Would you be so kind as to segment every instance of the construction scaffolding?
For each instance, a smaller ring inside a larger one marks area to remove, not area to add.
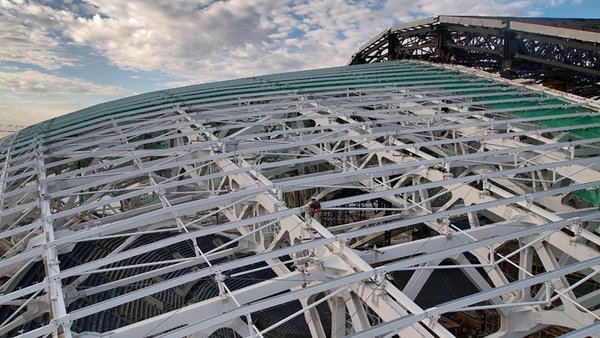
[[[0,143],[0,336],[121,337],[308,337],[455,337],[465,333],[470,322],[475,333],[501,337],[579,330],[571,334],[593,334],[599,328],[600,238],[596,231],[600,217],[597,195],[600,184],[600,107],[591,101],[529,87],[461,66],[443,66],[417,61],[395,61],[272,75],[164,90],[97,105],[20,130]],[[322,223],[304,220],[308,202],[313,195],[322,203]]]

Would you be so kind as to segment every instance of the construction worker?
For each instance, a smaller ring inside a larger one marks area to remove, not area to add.
[[[321,206],[319,202],[317,201],[315,197],[312,197],[309,206],[309,218],[310,216],[309,224],[311,223],[313,218],[319,221],[320,212],[321,210]]]

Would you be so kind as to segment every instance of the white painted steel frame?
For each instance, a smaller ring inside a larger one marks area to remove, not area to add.
[[[226,327],[243,336],[278,335],[294,329],[293,322],[304,321],[305,335],[358,336],[453,337],[438,321],[441,315],[462,310],[496,310],[502,324],[492,337],[522,336],[555,324],[590,334],[597,325],[600,298],[578,287],[585,283],[600,283],[600,238],[593,230],[600,218],[596,208],[580,209],[572,194],[600,187],[597,113],[600,109],[588,103],[442,67],[413,62],[397,62],[298,72],[181,88],[109,102],[27,128],[2,141],[0,152],[3,159],[0,189],[1,309],[17,311],[0,324],[0,333],[25,337],[69,335],[119,337],[128,336],[203,337]],[[421,291],[433,292],[427,282],[435,269],[462,272],[481,292],[455,300],[440,287],[435,292],[446,293],[449,301],[425,310],[414,301]],[[304,217],[309,197],[318,195],[325,210],[369,213],[367,218],[326,226]],[[385,233],[409,233],[415,228],[430,228],[429,237],[406,242],[382,242]],[[219,294],[196,299],[196,286],[210,280]],[[128,316],[134,307],[140,310],[117,325],[101,326],[100,316]],[[232,288],[237,279],[267,272],[272,277]],[[412,274],[406,286],[392,280],[397,271]],[[295,302],[301,306],[286,315],[277,315],[278,310]],[[386,201],[387,207],[359,206],[374,201]],[[40,280],[30,279],[37,267],[44,267]],[[506,271],[507,265],[518,270],[515,276]],[[169,257],[157,254],[168,247]],[[576,137],[582,130],[593,136]],[[99,254],[83,254],[91,247]]]

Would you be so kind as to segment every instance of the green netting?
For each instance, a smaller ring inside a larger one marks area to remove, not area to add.
[[[580,129],[571,131],[570,133],[581,138],[582,139],[588,139],[599,138],[600,136],[600,128],[590,128],[586,129]]]
[[[600,123],[600,116],[586,116],[588,117],[558,118],[550,118],[537,122],[544,127],[553,128],[580,126],[585,126]],[[514,113],[516,116],[524,118],[562,115],[566,115],[574,113],[591,112],[591,110],[580,107],[561,107],[557,108],[515,111]],[[567,102],[557,99],[537,95],[540,101],[525,101],[498,103],[491,103],[487,104],[490,108],[499,109],[532,107],[543,105],[567,105]],[[600,137],[600,128],[584,128],[580,129],[574,129],[569,131],[570,135],[583,139],[590,139]],[[525,97],[522,95],[503,95],[496,98],[503,99],[521,100]],[[484,100],[489,100],[492,98],[488,96]]]
[[[550,117],[538,123],[547,127],[564,127],[583,126],[600,122],[600,118],[592,117],[562,118],[556,119],[551,117],[589,111],[582,108],[529,109],[526,107],[540,107],[550,105],[567,105],[568,103],[541,93],[522,91],[514,86],[463,74],[456,71],[443,70],[418,64],[404,63],[386,63],[334,68],[307,72],[297,72],[226,81],[178,88],[143,94],[98,105],[26,129],[20,132],[13,148],[15,155],[28,150],[34,136],[44,132],[46,138],[58,138],[80,133],[112,119],[141,114],[185,102],[191,105],[224,101],[228,99],[246,99],[259,100],[263,97],[293,93],[303,95],[322,90],[335,90],[359,88],[371,88],[395,86],[410,88],[414,87],[448,91],[452,96],[453,90],[469,97],[474,102],[480,102],[493,109],[515,109],[514,115],[525,118],[532,117]],[[577,137],[586,139],[600,137],[600,128],[576,129],[570,133]],[[213,123],[207,122],[205,127],[211,127]],[[163,149],[164,145],[157,146]]]
[[[594,117],[580,117],[566,118],[547,120],[541,121],[545,126],[552,127],[582,126],[594,123],[600,123],[600,117],[592,116]]]
[[[540,121],[541,125],[551,128],[563,127],[582,126],[596,124],[600,123],[600,116],[588,116],[584,117],[577,117],[569,118],[551,119]],[[585,128],[583,129],[574,129],[568,132],[572,135],[584,139],[600,138],[600,128]],[[551,112],[546,112],[546,115],[550,116],[552,115],[574,113],[573,109],[551,109]],[[590,110],[579,108],[577,112],[585,112]]]
[[[495,109],[506,109],[511,108],[530,107],[539,106],[540,104],[539,102],[535,101],[519,101],[517,102],[508,102],[488,104],[488,106],[489,106]],[[501,99],[506,100],[512,99],[513,100],[519,100],[525,98],[522,96],[515,95],[511,96],[506,96],[501,98]]]
[[[545,99],[544,101],[545,103],[550,105],[561,104],[565,104],[565,102],[561,100],[557,99]]]
[[[155,193],[151,193],[153,194],[145,195],[141,200],[142,204],[146,204],[156,200],[158,197]]]
[[[564,115],[577,112],[581,110],[570,108],[552,108],[548,109],[526,110],[515,112],[515,115],[525,118],[535,117],[539,117],[557,115]]]
[[[574,192],[573,194],[577,197],[587,202],[596,206],[600,206],[600,189],[594,189],[592,190],[582,190]]]

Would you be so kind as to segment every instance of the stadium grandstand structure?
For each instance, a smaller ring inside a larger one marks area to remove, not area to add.
[[[0,248],[0,336],[121,337],[449,337],[475,335],[514,337],[549,330],[573,336],[591,334],[599,330],[600,282],[599,223],[600,107],[592,101],[520,84],[478,70],[406,60],[270,75],[159,91],[101,104],[22,129],[1,141]],[[320,219],[306,219],[306,205],[314,195],[322,205]]]
[[[550,87],[582,96],[600,99],[600,19],[589,19],[505,17],[459,16],[439,16],[397,25],[383,31],[361,47],[351,58],[350,64],[359,64],[406,59],[417,59],[447,63],[455,63],[492,72],[498,72],[506,78],[527,78]]]

